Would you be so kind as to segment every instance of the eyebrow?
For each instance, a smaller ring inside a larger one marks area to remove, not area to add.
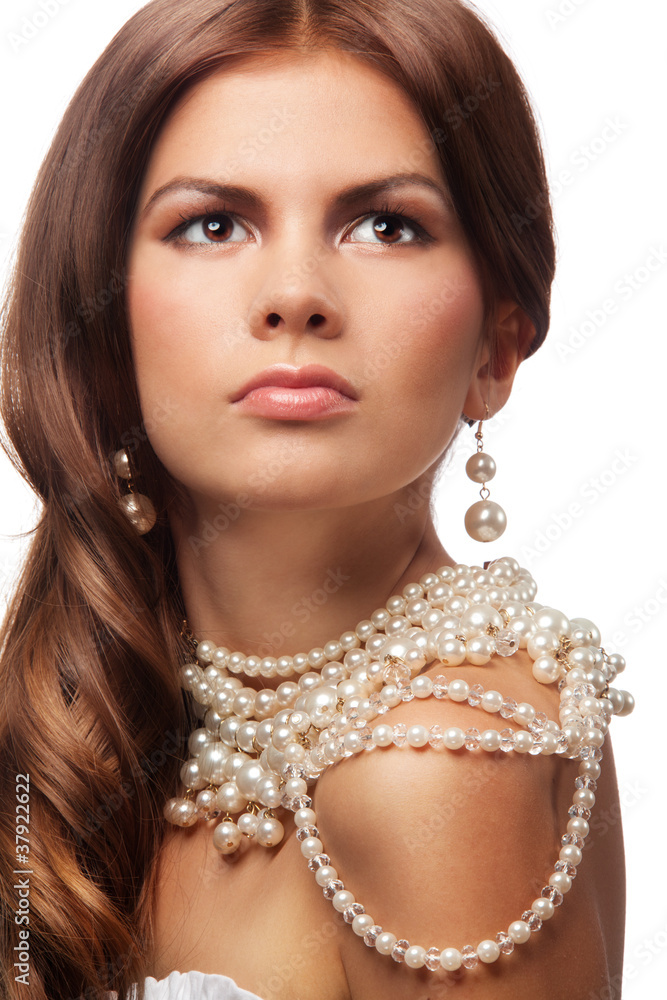
[[[351,186],[341,191],[334,199],[334,207],[339,209],[349,207],[361,201],[372,198],[385,191],[409,185],[426,187],[436,193],[445,207],[451,210],[452,204],[449,193],[429,176],[415,172],[403,172]],[[258,210],[264,207],[261,197],[254,191],[244,186],[228,184],[220,184],[212,180],[202,178],[182,176],[174,179],[156,190],[152,195],[141,213],[141,218],[145,217],[157,202],[174,191],[193,191],[224,200],[235,200]]]

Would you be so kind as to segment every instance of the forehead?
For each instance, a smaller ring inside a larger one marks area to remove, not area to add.
[[[173,173],[203,173],[225,180],[246,182],[256,170],[270,171],[275,186],[295,181],[295,172],[303,183],[311,171],[323,175],[368,173],[368,169],[421,170],[442,182],[441,169],[420,112],[400,86],[378,69],[350,53],[334,49],[314,52],[269,52],[238,58],[191,87],[169,114],[154,145],[145,183],[159,186]]]

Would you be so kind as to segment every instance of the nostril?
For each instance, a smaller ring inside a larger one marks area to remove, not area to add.
[[[268,317],[268,322],[272,327],[276,327],[279,323],[280,319],[279,315],[275,313],[271,313]]]
[[[312,325],[316,327],[320,325],[325,322],[325,318],[320,314],[313,314],[310,321]]]

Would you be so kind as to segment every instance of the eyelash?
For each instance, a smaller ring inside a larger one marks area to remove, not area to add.
[[[429,234],[422,224],[420,218],[406,214],[406,209],[401,205],[384,202],[379,205],[369,206],[351,227],[351,231],[370,218],[384,216],[394,217],[409,225],[414,230],[414,238],[406,244],[384,244],[388,246],[394,245],[427,244],[434,241],[434,237]],[[242,224],[243,220],[236,213],[229,211],[224,206],[193,216],[186,216],[179,213],[182,222],[178,225],[165,237],[165,241],[179,243],[182,235],[190,226],[211,216],[226,216]],[[204,244],[196,244],[186,241],[182,241],[183,245],[191,247]]]

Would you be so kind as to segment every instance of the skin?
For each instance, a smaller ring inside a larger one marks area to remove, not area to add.
[[[525,314],[507,298],[498,303],[494,322],[504,362],[502,381],[489,371],[481,286],[473,255],[452,208],[434,148],[414,106],[396,84],[350,54],[331,51],[247,57],[194,87],[171,114],[155,144],[141,190],[129,257],[128,309],[138,389],[152,447],[186,497],[169,509],[186,609],[194,633],[243,652],[278,656],[310,649],[349,628],[423,573],[454,564],[434,529],[427,501],[408,519],[397,518],[394,507],[430,480],[464,413],[478,420],[502,407],[533,329]],[[425,980],[371,954],[333,920],[333,908],[316,892],[291,835],[275,851],[245,850],[223,860],[212,847],[209,828],[200,823],[195,830],[168,832],[157,880],[152,975],[165,976],[173,969],[223,973],[264,998],[425,997]],[[352,412],[322,421],[269,420],[240,412],[228,399],[250,376],[277,362],[327,365],[348,378],[360,397]],[[390,847],[362,843],[346,858],[352,815],[337,807],[349,798],[352,775],[372,830],[388,806],[372,768],[358,760],[327,772],[316,788],[323,829],[379,907],[394,908],[381,872],[395,861]],[[522,821],[532,792],[542,799],[546,813],[564,803],[554,761],[540,759],[534,769],[521,762],[504,769],[505,797],[490,795],[482,813],[490,830]],[[411,754],[403,780],[435,789],[461,783],[471,762],[444,755]],[[420,172],[440,189],[407,182],[341,209],[334,204],[340,191],[406,171]],[[155,198],[157,192],[184,176],[243,186],[253,190],[260,204],[211,196],[181,187]],[[229,240],[212,244],[197,223],[177,240],[167,239],[184,219],[216,214]],[[415,909],[407,888],[424,877],[408,863],[399,882],[400,913]],[[459,996],[518,996],[482,979],[480,985],[459,985]],[[329,570],[339,575],[325,602],[303,612],[303,600],[322,587]],[[516,697],[516,672],[498,662],[493,686]],[[539,691],[528,674],[525,698],[554,712],[555,691]],[[468,904],[472,934],[486,872],[482,863]],[[407,219],[390,221],[391,242],[377,227],[385,206]],[[554,845],[550,828],[535,841],[542,862]],[[248,920],[238,921],[234,900],[255,899]],[[446,941],[453,929],[435,913],[429,925]],[[471,821],[481,813],[475,800],[458,812]],[[415,215],[432,239],[415,242]],[[316,944],[303,941],[308,926],[322,931]],[[431,810],[433,797],[426,795],[409,808]],[[442,718],[443,704],[429,699],[428,710]],[[446,703],[453,725],[460,710]],[[282,979],[270,979],[282,962]]]

